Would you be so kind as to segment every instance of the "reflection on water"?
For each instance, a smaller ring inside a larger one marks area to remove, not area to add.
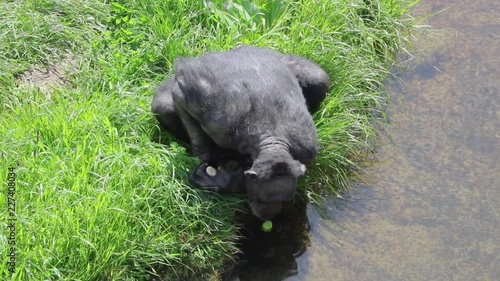
[[[302,194],[293,202],[284,204],[282,213],[273,219],[273,227],[271,232],[265,232],[261,230],[262,221],[252,216],[246,216],[243,222],[245,225],[242,235],[244,237],[241,248],[244,253],[240,258],[238,270],[239,281],[271,280],[281,280],[286,277],[297,274],[297,264],[296,257],[302,255],[305,250],[308,241],[309,225],[306,213],[307,206],[304,200],[300,200],[306,196]]]
[[[352,191],[345,200],[331,199],[330,213],[333,219],[323,220],[311,207],[308,211],[311,224],[311,243],[306,252],[297,259],[299,274],[285,280],[499,280],[500,272],[500,1],[482,0],[478,1],[456,0],[422,0],[416,10],[429,14],[445,10],[430,19],[430,24],[440,31],[434,37],[422,39],[424,52],[417,57],[418,66],[402,75],[404,86],[396,85],[392,86],[393,95],[401,100],[390,110],[391,120],[388,130],[392,137],[392,142],[383,139],[377,155],[378,161],[368,168],[365,181]]]

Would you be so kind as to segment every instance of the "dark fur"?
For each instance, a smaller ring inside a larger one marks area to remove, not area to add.
[[[281,208],[281,202],[292,200],[295,193],[298,177],[303,175],[302,165],[311,163],[317,152],[317,133],[310,112],[317,108],[326,95],[329,84],[329,77],[320,67],[308,60],[297,56],[280,54],[269,50],[248,46],[244,46],[226,52],[205,54],[197,58],[178,58],[175,63],[175,76],[159,87],[152,104],[152,111],[156,113],[160,124],[181,140],[190,143],[194,155],[199,157],[202,161],[216,167],[222,166],[217,176],[209,177],[201,166],[194,170],[191,181],[202,188],[210,186],[221,192],[241,192],[246,191],[250,199],[253,213],[263,219],[272,218]],[[229,161],[220,155],[227,155],[234,158],[241,168],[228,173],[225,167]]]

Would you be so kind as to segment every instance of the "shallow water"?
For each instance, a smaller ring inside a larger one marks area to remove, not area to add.
[[[375,162],[369,167],[362,183],[343,199],[331,199],[329,206],[330,219],[324,219],[312,208],[308,208],[307,213],[311,224],[310,243],[305,253],[295,260],[299,274],[285,279],[289,281],[312,280],[500,280],[500,0],[422,0],[415,12],[421,15],[440,12],[428,21],[438,31],[432,36],[418,37],[416,41],[421,49],[413,60],[415,67],[400,76],[405,86],[396,84],[390,87],[394,97],[399,100],[389,111],[391,122],[388,127],[392,140],[382,138]],[[275,267],[269,266],[264,273],[254,267],[253,275],[240,276],[241,280],[279,280],[276,276],[268,274]]]

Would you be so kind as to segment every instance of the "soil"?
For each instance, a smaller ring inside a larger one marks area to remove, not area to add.
[[[77,63],[72,55],[68,55],[63,59],[57,63],[48,67],[36,67],[25,72],[19,75],[17,80],[17,84],[21,86],[34,87],[38,88],[44,92],[49,93],[55,88],[66,87],[69,83],[67,77],[77,72]]]

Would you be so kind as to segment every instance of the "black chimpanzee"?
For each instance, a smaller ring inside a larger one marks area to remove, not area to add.
[[[318,65],[304,58],[293,55],[286,55],[266,49],[250,46],[242,46],[226,52],[205,54],[197,58],[177,58],[174,65],[175,75],[158,88],[152,103],[152,110],[162,126],[182,141],[190,143],[193,154],[201,159],[203,163],[193,170],[190,181],[199,188],[215,190],[219,192],[247,193],[253,214],[263,220],[270,219],[280,212],[282,203],[293,199],[297,186],[297,179],[306,172],[306,165],[311,163],[318,151],[318,138],[311,114],[326,96],[330,82],[329,77]]]

